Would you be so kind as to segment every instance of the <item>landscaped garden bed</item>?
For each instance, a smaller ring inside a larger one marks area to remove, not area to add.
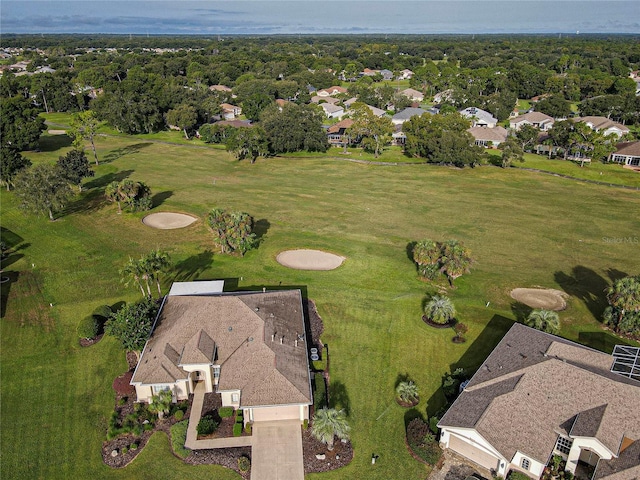
[[[312,473],[319,473],[337,469],[349,464],[353,458],[353,449],[349,440],[345,441],[337,440],[334,444],[334,448],[330,451],[325,444],[316,439],[311,433],[311,428],[306,429],[302,428],[302,435],[303,457],[305,474]]]

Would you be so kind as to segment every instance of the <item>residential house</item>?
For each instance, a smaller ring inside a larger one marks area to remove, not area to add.
[[[441,92],[436,93],[433,100],[435,104],[439,105],[445,102],[450,101],[453,97],[453,89],[448,89]]]
[[[379,73],[382,75],[383,80],[388,81],[393,79],[395,77],[394,76],[393,72],[387,69],[383,69],[378,72]]]
[[[402,130],[402,124],[396,124],[398,125],[394,125],[394,131],[392,134],[392,145],[396,146],[400,146],[404,147],[406,143],[406,135]]]
[[[357,97],[353,97],[344,101],[343,103],[346,108],[350,108],[352,105],[358,101]]]
[[[466,130],[474,137],[476,145],[486,148],[496,148],[507,139],[508,133],[506,129],[500,126],[492,128],[481,127],[477,126]]]
[[[340,86],[333,86],[328,88],[319,90],[316,93],[318,96],[323,97],[333,96],[334,95],[347,93],[347,89],[344,88]]]
[[[328,118],[341,118],[345,113],[344,108],[340,106],[329,103],[323,103],[319,105],[323,110],[325,114]]]
[[[477,127],[477,126],[489,128],[494,128],[497,124],[498,120],[494,117],[488,112],[478,108],[474,107],[469,107],[465,109],[458,112],[464,117],[471,120],[472,123],[472,127]]]
[[[602,116],[587,116],[585,117],[577,117],[573,120],[577,122],[582,122],[588,125],[591,129],[596,131],[605,135],[616,135],[618,138],[629,133],[629,128],[621,124]]]
[[[407,88],[407,89],[400,91],[399,93],[404,96],[410,99],[411,101],[420,103],[424,101],[424,94],[421,92],[411,88]]]
[[[573,473],[596,469],[592,479],[631,479],[640,476],[640,381],[612,371],[615,357],[573,342],[515,323],[473,376],[459,396],[437,424],[441,430],[440,443],[496,475],[505,477],[511,469],[538,479],[553,454],[566,458],[566,469]]]
[[[608,160],[611,162],[619,163],[625,166],[634,167],[640,167],[640,140],[635,142],[628,142],[620,143],[616,146],[617,148],[616,152],[611,153]]]
[[[340,102],[340,100],[329,96],[320,96],[316,95],[316,96],[311,97],[311,103],[315,103],[317,104],[322,103],[320,102],[327,103],[336,104]]]
[[[400,125],[407,121],[414,116],[420,116],[426,113],[430,113],[425,110],[421,108],[409,107],[393,115],[392,119],[393,125]]]
[[[209,86],[209,90],[212,91],[228,92],[232,92],[232,89],[229,87],[224,85],[218,84],[214,85]]]
[[[530,125],[542,131],[546,131],[551,129],[554,123],[554,118],[541,112],[529,112],[510,119],[510,128],[517,131],[525,125]]]
[[[346,142],[346,144],[352,143],[352,140],[346,134],[347,129],[353,125],[353,120],[349,119],[345,119],[335,124],[330,126],[327,130],[327,136],[329,144],[336,146],[344,146]]]
[[[399,74],[397,78],[399,80],[404,80],[411,79],[415,74],[414,72],[408,69],[403,69]]]
[[[369,108],[376,117],[381,117],[385,115],[386,115],[386,111],[381,109],[367,104],[367,108],[368,106]]]
[[[223,103],[219,106],[221,107],[223,116],[225,120],[234,120],[242,114],[242,108],[238,106],[232,105],[227,103]]]
[[[361,76],[371,76],[369,77],[376,75],[380,71],[367,68],[364,68],[362,72],[360,72]]]
[[[310,376],[302,297],[299,290],[223,293],[223,282],[186,282],[173,285],[169,295],[165,297],[150,336],[144,348],[130,383],[136,388],[137,401],[150,403],[153,395],[165,390],[172,391],[174,401],[184,400],[193,393],[197,383],[202,382],[206,392],[220,394],[221,404],[243,410],[245,422],[288,419],[303,421],[309,418],[309,407],[312,403]]]

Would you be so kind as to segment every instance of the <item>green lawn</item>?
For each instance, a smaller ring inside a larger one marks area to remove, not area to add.
[[[97,143],[101,164],[81,195],[55,223],[18,211],[13,194],[1,191],[3,238],[17,250],[3,264],[5,274],[17,281],[2,285],[1,347],[2,351],[0,448],[3,478],[230,478],[240,477],[218,466],[190,467],[171,455],[166,437],[158,433],[131,466],[115,472],[102,464],[100,450],[113,402],[112,379],[126,369],[124,353],[110,337],[89,348],[79,348],[75,332],[78,321],[99,305],[134,300],[139,293],[122,285],[117,272],[128,258],[159,247],[170,251],[175,267],[171,279],[234,279],[242,290],[284,285],[298,286],[315,301],[326,325],[323,339],[331,351],[331,379],[336,399],[349,411],[356,455],[351,465],[337,472],[309,476],[314,479],[352,479],[425,478],[428,468],[412,459],[404,447],[404,421],[414,415],[436,412],[445,400],[438,388],[442,374],[457,366],[476,368],[516,318],[509,292],[513,287],[538,285],[562,289],[571,294],[567,310],[561,313],[562,335],[608,350],[617,340],[603,330],[598,320],[603,304],[603,290],[613,277],[640,272],[637,244],[609,240],[638,237],[640,219],[629,214],[640,209],[638,192],[587,184],[522,170],[493,168],[458,169],[429,166],[378,166],[339,161],[326,157],[260,159],[256,164],[236,161],[224,151],[154,143],[143,138],[99,137]],[[188,212],[202,218],[215,206],[250,212],[259,222],[263,240],[259,248],[240,259],[218,255],[202,220],[182,230],[151,230],[141,223],[142,214],[116,214],[116,207],[103,201],[102,190],[109,181],[126,178],[146,181],[155,193],[156,209]],[[409,242],[427,237],[439,240],[457,238],[469,245],[477,262],[472,273],[457,280],[454,290],[420,281],[406,251]],[[421,321],[421,306],[427,292],[446,290],[458,307],[460,319],[469,325],[468,343],[452,344],[453,331],[431,329]],[[346,256],[346,264],[333,272],[309,272],[286,269],[274,261],[278,251],[298,247],[320,248]],[[421,401],[414,412],[404,410],[394,402],[394,385],[399,375],[409,375],[420,387]],[[46,137],[42,152],[25,154],[35,162],[53,162],[69,147],[57,137]],[[369,463],[372,451],[381,455],[375,467]]]

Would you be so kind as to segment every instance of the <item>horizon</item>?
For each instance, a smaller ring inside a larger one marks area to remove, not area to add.
[[[196,1],[170,2],[162,0],[118,1],[29,0],[25,1],[4,0],[0,28],[1,34],[54,34],[186,36],[225,35],[241,36],[269,35],[479,35],[640,34],[640,2],[629,0],[518,0],[510,2],[499,0],[480,1],[476,0],[392,0],[368,2],[352,0],[346,2],[309,0],[289,1]]]

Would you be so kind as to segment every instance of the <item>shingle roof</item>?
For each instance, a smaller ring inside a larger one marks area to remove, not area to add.
[[[575,117],[573,121],[587,123],[593,125],[592,129],[598,130],[598,131],[603,129],[616,128],[624,132],[628,132],[629,128],[621,124],[613,121],[606,117],[600,116],[586,116],[584,117]]]
[[[510,120],[510,122],[515,124],[520,123],[524,121],[527,121],[531,123],[552,122],[554,121],[553,117],[552,117],[541,112],[537,112],[529,112],[518,116]]]
[[[345,119],[335,124],[330,126],[327,131],[328,134],[338,133],[345,130],[349,128],[353,125],[353,120],[349,119]]]
[[[466,130],[477,140],[495,141],[502,142],[506,141],[508,134],[507,130],[499,126],[493,128],[479,127],[473,127]]]
[[[397,121],[402,120],[408,120],[414,116],[419,116],[425,113],[429,113],[425,110],[420,108],[409,107],[393,115],[392,119]]]
[[[617,154],[631,156],[640,156],[640,140],[635,142],[627,142],[621,143],[617,145],[617,151],[614,153]]]
[[[275,292],[226,294],[207,296],[172,296],[166,298],[155,328],[144,349],[131,383],[152,384],[165,384],[188,378],[188,373],[179,366],[189,364],[216,364],[221,366],[218,390],[241,390],[241,406],[253,406],[312,403],[311,397],[304,322],[300,292],[292,290]]]
[[[474,428],[506,458],[511,459],[517,450],[545,464],[553,449],[559,433],[568,435],[572,427],[583,433],[591,433],[612,452],[616,453],[624,436],[636,441],[640,438],[640,383],[610,372],[611,356],[555,336],[544,333],[516,323],[484,362],[456,401],[439,422],[441,426]]]
[[[488,112],[478,108],[474,107],[469,107],[459,112],[464,117],[473,119],[474,118],[483,122],[496,124],[498,120]]]

